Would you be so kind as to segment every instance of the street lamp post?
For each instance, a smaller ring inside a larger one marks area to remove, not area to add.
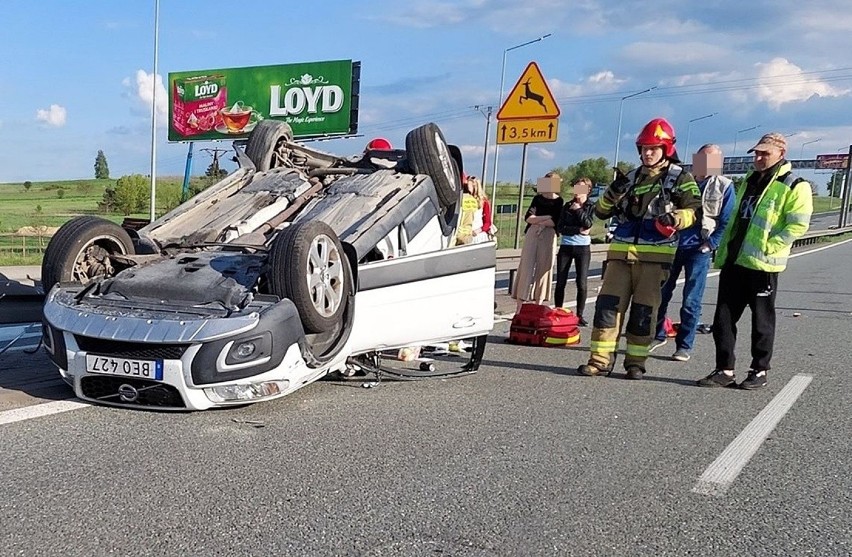
[[[502,108],[505,80],[505,75],[507,55],[509,51],[515,50],[531,44],[539,42],[551,36],[551,32],[537,38],[508,48],[503,51],[501,72],[500,91],[498,106]],[[491,195],[492,208],[496,207],[496,196],[497,174],[499,155],[499,145],[496,144],[492,175],[492,197]]]
[[[484,107],[487,112],[483,112],[482,107],[478,106],[473,107],[480,112],[486,119],[485,140],[483,158],[482,162],[481,181],[483,185],[487,185],[487,176],[486,174],[487,170],[488,154],[490,131],[493,108],[493,106]],[[493,219],[494,205],[492,200],[492,217]]]
[[[154,39],[154,48],[152,86],[152,113],[151,136],[151,166],[150,205],[150,219],[153,223],[156,217],[156,148],[157,94],[157,86],[156,82],[158,71],[158,52],[159,8],[159,0],[155,0]]]
[[[760,127],[760,125],[756,125],[745,129],[739,130],[735,133],[735,139],[734,146],[732,154],[734,156],[736,156],[737,144],[738,139],[738,135],[745,132],[754,130]]]
[[[804,149],[806,145],[814,143],[821,141],[822,138],[818,138],[813,140],[805,142],[802,144],[800,152],[800,160],[803,159]]]
[[[618,162],[622,125],[623,109],[624,101],[630,98],[635,97],[653,90],[657,88],[657,85],[632,94],[621,97],[620,103],[617,130],[617,136],[615,154],[613,163],[613,167],[617,167]]]
[[[713,112],[715,113],[708,114],[700,117],[694,118],[688,121],[687,136],[686,145],[685,156],[689,157],[691,153],[689,152],[690,139],[691,127],[692,123],[701,120],[710,118],[718,114],[718,112]]]

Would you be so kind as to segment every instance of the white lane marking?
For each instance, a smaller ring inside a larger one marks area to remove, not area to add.
[[[8,424],[55,414],[71,411],[90,406],[89,404],[73,399],[56,401],[4,411],[0,412],[0,425]]]
[[[822,247],[809,250],[790,255],[789,258],[795,258],[801,256],[819,252],[828,249],[842,245],[847,243],[852,242],[852,238],[838,242],[832,243]]]
[[[728,446],[701,476],[691,491],[699,494],[711,496],[723,496],[739,474],[776,426],[793,405],[812,380],[812,376],[804,374],[797,374],[788,383]]]

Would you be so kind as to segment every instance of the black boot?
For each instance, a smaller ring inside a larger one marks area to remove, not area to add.
[[[631,380],[642,380],[645,372],[642,368],[637,365],[631,365],[626,367],[626,374],[625,378]]]

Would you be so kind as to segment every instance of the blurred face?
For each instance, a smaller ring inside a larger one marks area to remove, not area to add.
[[[590,188],[590,184],[585,181],[578,181],[572,185],[573,195],[573,200],[581,204],[587,200]]]
[[[708,176],[721,175],[723,166],[723,157],[722,152],[717,149],[708,148],[700,150],[693,156],[693,175],[698,180],[702,180]]]
[[[664,147],[660,145],[649,146],[651,145],[640,146],[640,157],[643,165],[650,167],[657,165],[663,159]]]
[[[754,165],[755,169],[761,172],[771,167],[780,161],[785,156],[785,151],[779,148],[769,148],[765,150],[754,150]]]

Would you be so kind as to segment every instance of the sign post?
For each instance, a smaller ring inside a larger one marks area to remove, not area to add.
[[[520,241],[521,228],[523,205],[525,174],[525,169],[527,154],[528,143],[523,143],[519,190],[518,193],[518,209],[516,213],[516,225],[514,245],[515,250],[519,247]]]
[[[557,142],[560,110],[537,64],[533,61],[529,63],[506,98],[497,114],[497,144],[523,144],[514,247],[518,249],[520,242],[521,215],[523,210],[525,171],[528,143]]]
[[[850,185],[852,185],[852,165],[848,164],[848,162],[852,157],[852,145],[850,145],[848,154],[846,160],[846,165],[845,180],[842,187],[841,198],[841,204],[839,216],[838,227],[843,228],[848,224],[847,219],[849,209],[850,197]]]

